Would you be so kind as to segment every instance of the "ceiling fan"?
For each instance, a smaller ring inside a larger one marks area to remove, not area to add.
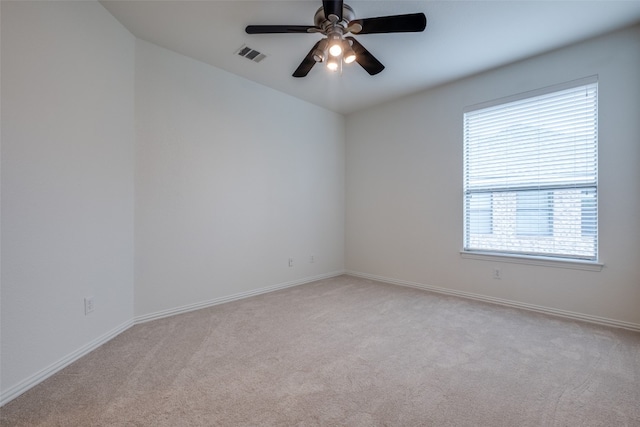
[[[345,36],[350,33],[354,35],[405,32],[422,32],[426,27],[426,16],[422,13],[418,13],[359,19],[355,19],[355,13],[351,7],[343,3],[343,0],[323,0],[323,6],[316,11],[313,26],[295,25],[248,25],[245,30],[247,34],[306,33],[319,33],[327,36],[316,43],[293,73],[293,77],[305,77],[316,63],[321,62],[325,63],[330,70],[335,71],[341,70],[342,62],[348,64],[355,61],[360,65],[371,75],[375,75],[379,73],[386,67],[379,61],[352,36]]]

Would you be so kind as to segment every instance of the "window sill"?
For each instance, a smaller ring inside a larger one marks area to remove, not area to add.
[[[460,251],[461,258],[487,261],[502,262],[551,267],[600,272],[603,268],[604,264],[598,262],[592,261],[568,259],[561,259],[539,256],[516,255],[510,254],[504,254],[470,251]]]

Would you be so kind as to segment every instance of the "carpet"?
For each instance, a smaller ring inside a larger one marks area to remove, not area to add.
[[[136,325],[1,408],[1,426],[492,426],[640,426],[640,333],[596,325],[347,276],[340,276],[154,321]]]

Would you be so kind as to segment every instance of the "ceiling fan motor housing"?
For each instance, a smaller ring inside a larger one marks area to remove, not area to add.
[[[342,20],[334,23],[326,17],[324,7],[320,7],[316,12],[314,16],[314,25],[322,29],[322,33],[327,34],[332,32],[339,31],[342,35],[346,32],[349,22],[355,20],[355,12],[349,5],[343,4]]]

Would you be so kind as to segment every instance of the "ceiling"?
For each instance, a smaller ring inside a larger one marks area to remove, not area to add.
[[[640,1],[534,1],[520,0],[498,1],[414,1],[346,0],[359,18],[422,12],[427,15],[427,29],[421,33],[371,34],[355,36],[386,68],[382,73],[371,77],[356,63],[344,66],[342,74],[332,73],[317,64],[305,78],[293,78],[292,73],[321,35],[317,34],[279,34],[247,35],[243,28],[251,24],[313,25],[314,12],[322,5],[321,0],[260,0],[256,1],[186,0],[102,0],[101,4],[134,35],[139,38],[331,110],[345,114],[410,93],[426,89],[640,22]],[[268,56],[258,64],[235,54],[244,44]]]

